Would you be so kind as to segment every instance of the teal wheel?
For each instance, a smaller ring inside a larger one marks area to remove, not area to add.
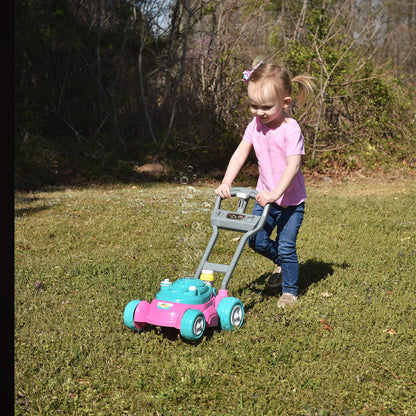
[[[233,330],[237,328],[241,327],[244,317],[244,308],[242,303],[239,299],[232,297],[226,297],[220,301],[218,306],[217,311],[219,317],[220,325],[223,330]]]
[[[202,337],[204,332],[206,323],[205,318],[202,312],[198,310],[194,309],[188,309],[184,314],[181,321],[180,330],[181,335],[185,338],[189,340],[197,340]]]
[[[132,300],[125,307],[123,316],[124,318],[124,322],[127,327],[133,330],[138,329],[135,325],[134,322],[134,314],[136,309],[140,302],[139,300]]]

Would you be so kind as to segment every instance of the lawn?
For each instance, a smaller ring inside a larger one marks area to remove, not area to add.
[[[402,179],[392,183],[368,181],[340,183],[320,182],[309,184],[305,219],[298,238],[301,291],[298,304],[290,309],[280,310],[275,307],[279,292],[265,288],[265,280],[274,267],[266,260],[246,247],[230,282],[230,294],[241,299],[246,311],[244,326],[233,333],[209,329],[198,343],[183,340],[177,331],[148,326],[142,333],[132,332],[123,323],[123,308],[132,299],[151,300],[159,289],[161,280],[193,276],[211,233],[209,218],[214,202],[213,185],[148,184],[57,188],[29,193],[16,192],[15,200],[15,415],[315,415],[416,415],[416,207],[416,183]],[[217,256],[224,262],[233,255],[236,245],[234,233],[224,232],[219,240]],[[218,274],[215,284],[218,288],[222,277]]]

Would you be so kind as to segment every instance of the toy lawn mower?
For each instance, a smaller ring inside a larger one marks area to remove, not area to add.
[[[201,338],[206,327],[219,327],[224,330],[233,330],[242,326],[244,315],[244,308],[242,303],[238,298],[228,296],[227,286],[248,238],[262,229],[268,216],[269,204],[265,208],[261,216],[245,213],[250,198],[255,199],[258,191],[246,188],[231,188],[231,196],[239,198],[236,212],[221,209],[222,198],[217,196],[210,220],[213,231],[212,235],[194,276],[182,278],[172,282],[167,278],[161,283],[161,287],[155,298],[151,302],[136,300],[130,301],[124,309],[124,323],[129,329],[141,331],[147,324],[163,327],[173,327],[179,329],[182,337],[189,340],[197,340]],[[216,242],[220,229],[235,231],[244,233],[229,265],[208,262],[208,260]],[[218,293],[212,285],[214,271],[225,275]]]

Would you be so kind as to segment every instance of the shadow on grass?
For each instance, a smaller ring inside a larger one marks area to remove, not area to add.
[[[350,266],[346,263],[340,264],[336,264],[315,259],[309,259],[299,265],[299,295],[303,295],[307,293],[309,287],[313,284],[326,279],[334,273],[334,267],[339,267],[344,269]],[[281,290],[281,288],[269,288],[266,284],[268,278],[271,274],[267,273],[261,275],[255,280],[251,282],[247,285],[238,289],[236,292],[236,296],[238,297],[247,290],[260,295],[265,301],[270,297],[275,297]],[[255,302],[252,301],[245,304],[244,307],[245,311],[249,311],[253,307]]]
[[[20,217],[24,215],[32,215],[45,210],[49,209],[53,206],[51,205],[47,205],[45,202],[45,205],[37,206],[27,206],[20,208],[15,208],[14,211],[15,217]],[[18,203],[28,205],[36,203],[38,203],[43,200],[43,198],[33,197],[23,197],[20,196],[16,197],[16,203]]]
[[[310,259],[305,262],[301,263],[299,267],[299,295],[305,294],[311,285],[327,278],[334,273],[334,268],[335,264],[331,262],[330,263],[322,261],[315,259]],[[339,266],[345,268],[349,265],[344,264]]]
[[[192,345],[196,345],[200,343],[203,339],[210,340],[213,336],[216,331],[220,331],[219,327],[207,327],[204,332],[203,336],[198,340],[194,341],[188,340],[180,336],[180,330],[172,327],[163,327],[150,325],[146,325],[146,327],[140,333],[152,332],[157,335],[161,335],[165,339],[172,341],[176,341],[180,339],[184,342]],[[137,329],[133,332],[137,333]]]
[[[44,207],[28,208],[15,209],[15,217],[20,217],[24,215],[32,215],[45,210],[48,209],[49,209],[49,207],[43,206]]]

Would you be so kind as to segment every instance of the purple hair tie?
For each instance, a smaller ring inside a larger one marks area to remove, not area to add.
[[[262,64],[263,64],[263,60],[260,62],[250,71],[247,70],[243,71],[243,78],[242,78],[244,82],[248,83],[248,82],[252,75],[255,70]]]

